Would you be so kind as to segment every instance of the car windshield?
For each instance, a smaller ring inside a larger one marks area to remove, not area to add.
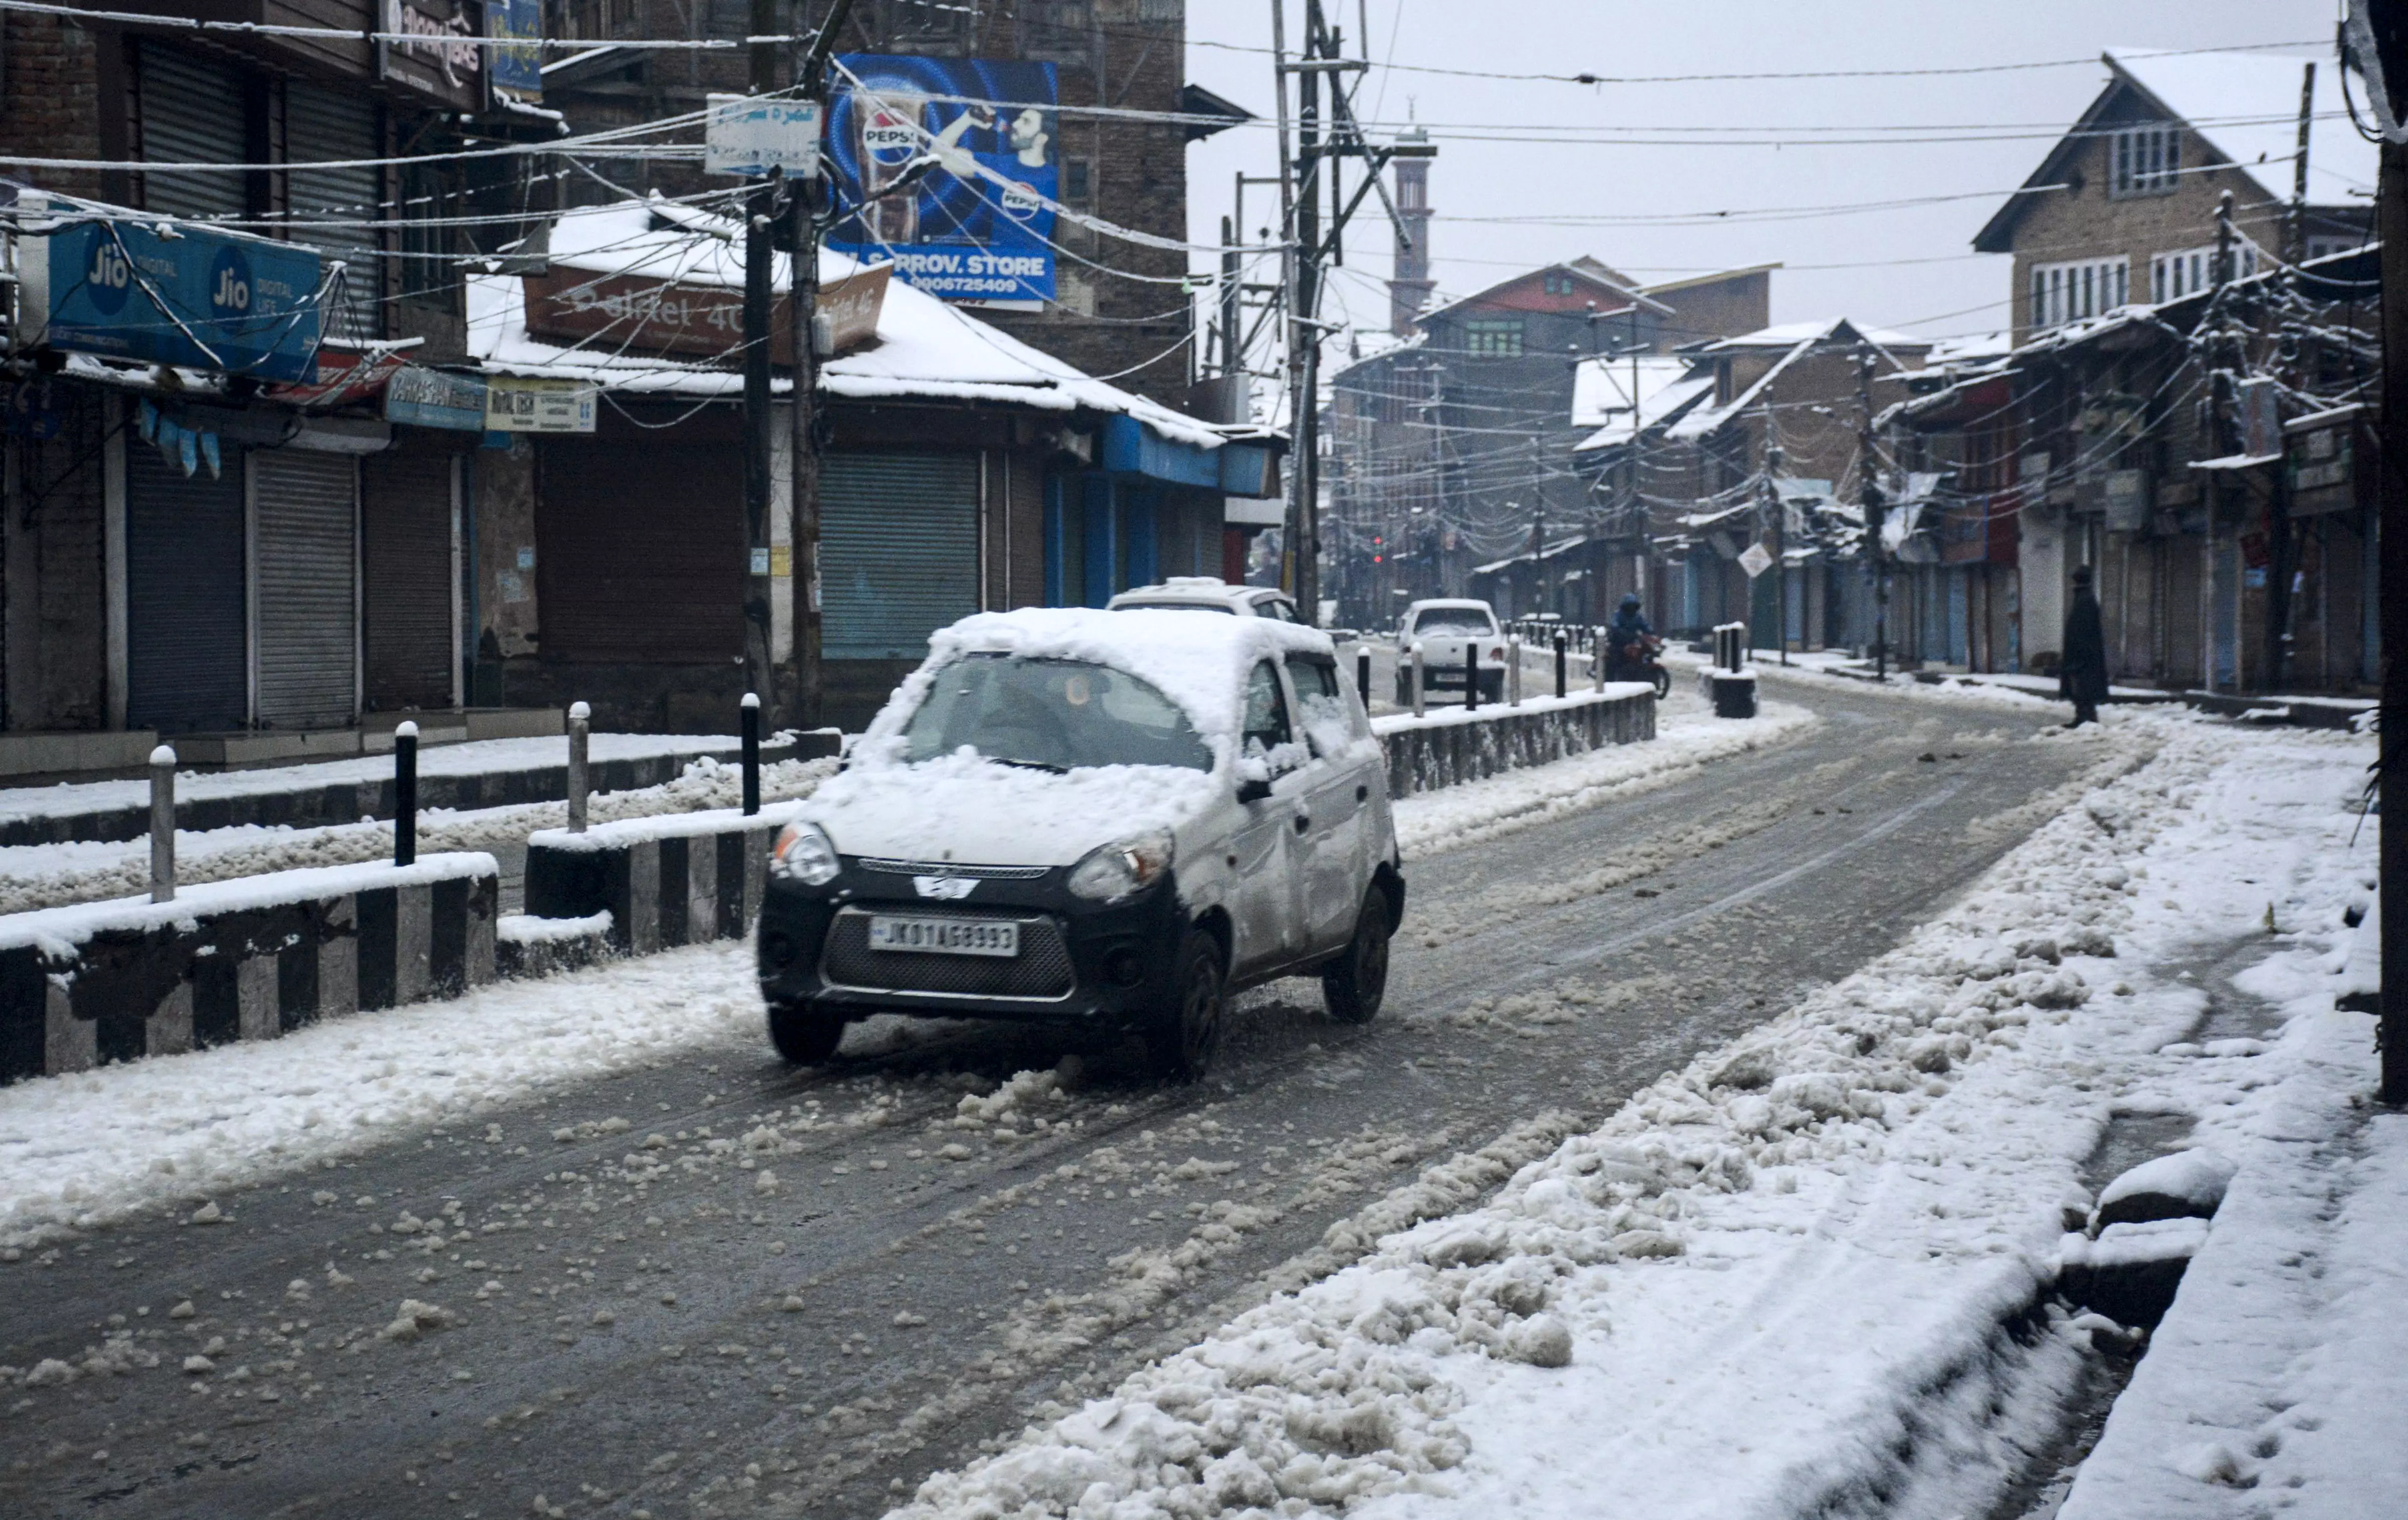
[[[1417,635],[1487,635],[1494,631],[1490,615],[1483,609],[1467,608],[1439,608],[1422,610],[1415,618],[1412,631]]]
[[[1212,768],[1212,755],[1184,714],[1153,685],[1124,671],[1088,662],[982,654],[957,660],[936,672],[929,694],[906,724],[904,759],[913,764],[968,748],[990,760],[1052,771],[1118,765]]]
[[[1176,600],[1117,602],[1113,609],[1129,610],[1184,610],[1225,613],[1234,615],[1234,609],[1225,603]]]

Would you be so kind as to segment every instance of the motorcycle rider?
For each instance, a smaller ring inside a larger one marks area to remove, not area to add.
[[[1635,592],[1625,594],[1607,631],[1608,680],[1641,679],[1635,673],[1641,664],[1643,651],[1642,640],[1654,632],[1651,624],[1641,612],[1641,598]]]

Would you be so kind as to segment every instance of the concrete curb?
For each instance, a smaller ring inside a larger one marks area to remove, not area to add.
[[[546,829],[530,836],[525,870],[525,910],[529,918],[566,921],[609,912],[605,941],[618,954],[642,954],[667,948],[744,937],[759,911],[770,845],[795,806],[788,803],[749,816],[728,810],[626,820],[578,833]]]
[[[159,905],[136,899],[0,917],[0,1082],[81,1070],[102,1063],[192,1051],[236,1040],[271,1039],[321,1018],[455,996],[494,978],[497,872],[490,854],[429,856],[411,867],[361,866],[287,872],[194,888],[182,899]]]

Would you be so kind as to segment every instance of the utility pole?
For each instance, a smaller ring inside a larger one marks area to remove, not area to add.
[[[1338,76],[1368,70],[1367,61],[1342,57],[1340,34],[1326,25],[1321,0],[1305,0],[1302,46],[1294,61],[1287,56],[1282,0],[1272,0],[1279,128],[1283,152],[1283,197],[1287,240],[1288,394],[1292,437],[1285,581],[1306,623],[1318,625],[1320,595],[1318,362],[1322,325],[1317,317],[1323,265],[1338,258],[1346,224],[1367,196],[1376,193],[1404,237],[1381,173],[1395,156],[1434,157],[1436,148],[1426,143],[1393,144],[1375,149],[1366,140]],[[1363,179],[1344,201],[1330,194],[1326,228],[1322,204],[1329,178],[1322,168],[1347,155],[1366,159]],[[1295,151],[1288,157],[1287,77],[1297,79]],[[1323,115],[1322,77],[1329,79],[1328,117]]]
[[[816,407],[818,261],[820,226],[808,182],[796,184],[791,208],[790,329],[792,389],[790,411],[790,597],[795,690],[791,719],[798,727],[818,727],[824,724],[824,628],[821,566],[820,443]],[[834,0],[816,37],[797,65],[792,85],[807,99],[821,103],[825,121],[826,67],[853,0]],[[807,0],[796,0],[798,21]]]
[[[2285,259],[2294,265],[2304,262],[2307,254],[2306,209],[2310,146],[2316,64],[2313,60],[2304,63],[2295,152],[2293,195],[2287,222]]]
[[[747,690],[763,695],[777,709],[769,644],[769,514],[772,493],[771,321],[774,248],[772,222],[780,183],[776,177],[760,181],[744,198],[743,402],[746,425],[744,543],[746,570],[742,601],[744,677]],[[756,41],[748,48],[748,93],[760,96],[776,91],[777,48],[772,41]],[[769,37],[777,32],[777,0],[749,0],[749,30],[753,37]]]
[[[1290,558],[1294,568],[1294,593],[1304,623],[1318,627],[1320,606],[1318,495],[1319,483],[1317,389],[1320,332],[1316,320],[1320,280],[1321,70],[1312,66],[1322,58],[1323,28],[1320,0],[1305,0],[1305,36],[1297,80],[1297,154],[1293,234],[1297,246],[1290,315],[1290,412],[1293,435],[1295,502],[1292,509]]]
[[[1775,643],[1780,666],[1787,667],[1787,632],[1788,592],[1785,555],[1785,504],[1778,494],[1777,478],[1785,457],[1781,446],[1768,442],[1765,452],[1765,479],[1762,485],[1771,524],[1773,564],[1770,571],[1776,577],[1776,614]],[[1760,415],[1769,440],[1770,430],[1770,405]]]
[[[1875,604],[1874,642],[1877,681],[1886,681],[1886,618],[1889,589],[1885,552],[1885,506],[1879,483],[1870,384],[1878,362],[1868,347],[1858,351],[1858,391],[1861,413],[1858,445],[1859,500],[1865,527],[1866,552]]]
[[[2352,0],[2345,35],[2366,75],[2367,93],[2382,132],[2375,229],[2380,239],[2382,380],[2380,404],[2381,437],[2386,440],[2408,439],[2408,22],[2397,5]],[[2383,663],[2376,791],[2385,824],[2408,819],[2408,450],[2394,445],[2378,452],[2380,638]],[[2380,1100],[2395,1107],[2408,1105],[2408,825],[2379,828],[2379,939],[2383,972],[2379,1003]]]

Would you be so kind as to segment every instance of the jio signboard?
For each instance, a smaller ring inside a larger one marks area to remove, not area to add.
[[[1045,63],[855,54],[840,60],[853,80],[830,102],[824,155],[842,204],[858,208],[830,233],[829,244],[868,263],[893,260],[898,279],[950,300],[1049,302],[1055,296],[1053,204],[1059,199],[1058,89],[1054,65]]]
[[[321,333],[319,294],[322,265],[317,252],[287,245],[224,237],[184,225],[167,238],[136,222],[84,222],[48,234],[46,256],[25,260],[26,309],[46,318],[34,342],[122,360],[221,371],[283,382],[315,382]]]

